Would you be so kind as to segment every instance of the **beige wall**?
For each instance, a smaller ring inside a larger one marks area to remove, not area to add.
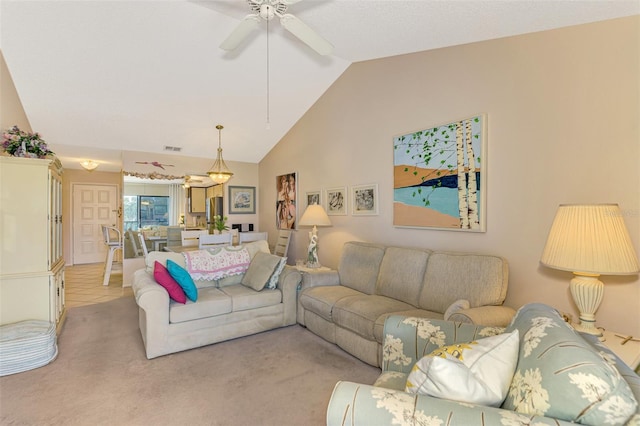
[[[0,51],[0,92],[3,96],[0,96],[0,129],[8,129],[16,124],[22,131],[32,132],[31,127],[20,100],[11,76],[3,56],[2,51]]]
[[[543,268],[538,262],[557,206],[562,203],[619,203],[637,252],[640,247],[640,197],[639,64],[640,16],[353,64],[260,163],[260,183],[261,229],[275,234],[275,175],[298,171],[298,198],[304,197],[305,192],[334,186],[378,183],[381,214],[369,217],[331,216],[333,227],[320,229],[319,257],[323,264],[336,268],[342,244],[349,240],[362,240],[407,246],[499,254],[510,262],[510,285],[507,304],[514,307],[533,301],[545,302],[578,318],[567,287],[572,274]],[[392,226],[392,136],[463,118],[486,112],[488,121],[487,196],[487,233],[476,233],[396,228]],[[598,325],[625,333],[640,334],[640,282],[637,275],[624,277],[605,276],[605,298],[598,312]],[[289,254],[292,260],[303,257],[308,240],[306,228],[294,234]]]

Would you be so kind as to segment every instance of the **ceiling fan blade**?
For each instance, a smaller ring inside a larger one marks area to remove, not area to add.
[[[260,22],[260,18],[258,14],[253,14],[245,17],[240,23],[224,41],[220,44],[220,48],[228,51],[233,50],[252,32],[257,29]]]
[[[299,2],[303,0],[280,0],[280,3],[287,5],[291,5]]]
[[[296,17],[290,14],[284,14],[281,18],[281,23],[285,29],[286,29],[321,55],[328,55],[332,53],[333,49],[333,45],[323,38],[310,27]]]

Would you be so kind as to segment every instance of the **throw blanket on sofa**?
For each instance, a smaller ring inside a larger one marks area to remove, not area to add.
[[[249,252],[245,247],[224,246],[219,248],[210,248],[201,250],[185,252],[183,254],[185,258],[187,269],[191,276],[195,280],[215,280],[230,276],[244,273],[248,269],[251,259]]]

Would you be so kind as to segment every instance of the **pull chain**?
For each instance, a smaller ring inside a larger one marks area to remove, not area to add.
[[[266,55],[266,77],[267,81],[266,88],[266,129],[269,130],[270,128],[270,80],[269,47],[269,20],[267,20],[267,34],[266,38],[267,42]]]

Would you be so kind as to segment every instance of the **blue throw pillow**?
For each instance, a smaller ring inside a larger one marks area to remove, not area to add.
[[[167,269],[172,277],[182,288],[187,297],[192,301],[196,302],[198,295],[197,288],[193,280],[187,270],[183,268],[179,265],[171,260],[168,259],[166,263]]]

